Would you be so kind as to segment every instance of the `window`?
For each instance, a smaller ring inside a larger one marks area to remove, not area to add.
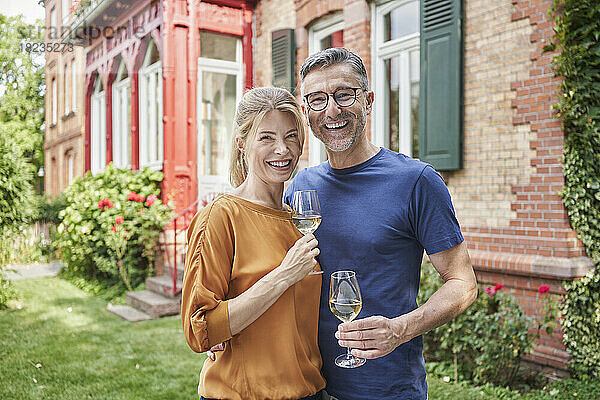
[[[71,5],[71,0],[62,0],[62,23],[65,24],[66,24],[68,20],[70,15],[70,11],[69,9]]]
[[[68,64],[65,64],[64,67],[63,92],[64,91],[63,95],[64,105],[64,115],[68,114],[70,110],[69,103],[70,97],[68,94]]]
[[[73,181],[74,177],[74,157],[72,149],[68,150],[65,155],[66,167],[66,175],[67,173],[66,179],[67,185],[71,185]]]
[[[106,101],[105,94],[100,77],[97,77],[95,84],[94,91],[91,98],[91,147],[90,151],[91,157],[91,172],[94,174],[103,171],[106,164],[106,149],[107,145],[106,140]]]
[[[343,31],[344,27],[343,16],[342,12],[326,17],[313,25],[309,30],[309,54],[313,54],[324,49],[334,47],[343,47]],[[311,133],[309,136],[309,166],[317,165],[325,161],[327,157],[325,149],[322,143]]]
[[[141,118],[139,118],[140,162],[140,167],[148,167],[154,169],[161,170],[163,162],[163,102],[162,67],[157,48],[152,40],[148,46],[142,67],[139,72],[139,85],[140,89],[139,98],[139,111]]]
[[[200,198],[210,192],[220,192],[228,189],[228,179],[227,175],[232,136],[232,122],[234,118],[236,106],[241,97],[243,82],[242,46],[241,40],[234,36],[222,35],[206,32],[202,32],[200,36],[201,44],[201,56],[198,61],[197,111],[198,169],[198,194]]]
[[[57,83],[55,78],[53,78],[52,81],[52,101],[51,105],[52,117],[52,125],[56,125],[57,124],[58,114],[57,91]]]
[[[131,122],[131,92],[130,81],[125,64],[122,60],[112,87],[112,132],[113,162],[116,167],[123,168],[130,168],[131,160],[131,134],[130,130]]]
[[[56,9],[55,7],[51,9],[50,14],[50,25],[48,31],[48,37],[49,41],[54,41],[57,37],[57,30],[58,32],[57,26]]]
[[[375,70],[372,75],[375,91],[383,100],[375,109],[372,137],[376,145],[387,147],[394,151],[400,152],[413,157],[419,157],[418,146],[419,133],[418,126],[419,104],[420,55],[419,10],[419,1],[409,0],[380,3],[374,5],[375,24],[373,33],[375,42]]]
[[[76,75],[77,77],[76,70],[76,62],[74,58],[71,62],[71,111],[75,111],[77,107],[76,96]]]

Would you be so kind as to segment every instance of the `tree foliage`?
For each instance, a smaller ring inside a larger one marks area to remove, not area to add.
[[[7,17],[0,14],[0,77],[0,229],[24,222],[34,214],[33,186],[38,178],[35,172],[43,165],[43,133],[42,129],[44,114],[43,58],[36,54],[23,51],[22,42],[36,40],[34,36],[41,32],[41,21],[36,26],[25,23],[22,17]]]

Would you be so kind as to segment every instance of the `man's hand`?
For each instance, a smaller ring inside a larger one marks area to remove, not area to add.
[[[353,355],[360,358],[371,359],[379,358],[388,354],[401,344],[410,340],[411,338],[404,335],[405,329],[402,317],[391,319],[381,316],[371,316],[371,317],[340,324],[335,335],[338,340],[339,345],[343,347],[350,347]]]
[[[340,324],[335,335],[340,346],[352,348],[352,355],[363,358],[372,359],[387,355],[400,345],[428,331],[444,324],[469,307],[477,297],[477,285],[475,276],[468,254],[466,244],[462,243],[446,250],[429,256],[432,263],[445,282],[423,305],[410,312],[391,319],[380,316],[374,316],[346,323]]]

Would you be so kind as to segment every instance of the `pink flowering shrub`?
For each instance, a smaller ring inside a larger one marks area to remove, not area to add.
[[[136,172],[114,168],[111,163],[103,173],[93,175],[88,173],[82,178],[78,179],[64,191],[67,207],[60,214],[61,222],[57,230],[57,242],[66,265],[66,275],[97,281],[108,287],[115,287],[114,293],[119,293],[137,286],[151,273],[158,245],[159,234],[172,215],[171,209],[161,202],[159,184],[163,176],[161,172],[146,169]]]
[[[425,355],[427,360],[448,361],[454,365],[455,379],[469,380],[477,384],[492,383],[502,386],[509,386],[516,381],[522,357],[530,353],[543,328],[550,335],[559,315],[557,304],[553,299],[545,299],[546,305],[542,311],[543,315],[541,319],[535,319],[525,314],[515,299],[501,283],[491,286],[485,286],[472,306],[463,313],[446,324],[427,333],[423,337]],[[421,278],[421,285],[417,300],[419,305],[423,304],[443,283],[439,275],[429,263],[424,263]],[[543,285],[538,291],[546,291]]]

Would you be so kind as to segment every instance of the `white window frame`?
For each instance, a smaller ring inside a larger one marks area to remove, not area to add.
[[[321,50],[321,40],[333,33],[344,29],[344,17],[342,12],[340,12],[324,18],[310,27],[308,32],[309,56]],[[309,138],[308,143],[309,161],[309,166],[314,166],[320,164],[326,160],[326,153],[325,148],[321,141],[314,136],[309,125]]]
[[[53,7],[50,12],[50,26],[48,32],[49,37],[48,35],[49,42],[55,41],[58,38],[54,37],[57,35],[58,31],[56,13],[56,7]]]
[[[55,76],[52,80],[52,103],[51,107],[52,111],[52,124],[55,125],[57,124],[58,116],[58,111],[57,90],[57,80]]]
[[[414,0],[395,0],[393,1],[379,1],[371,5],[372,20],[376,23],[372,24],[371,41],[373,50],[371,63],[375,68],[372,74],[372,86],[382,99],[385,92],[385,61],[396,56],[400,56],[401,72],[399,95],[399,119],[400,123],[399,130],[399,152],[412,157],[412,142],[410,76],[410,52],[420,48],[420,32],[407,35],[384,43],[384,16],[392,10]],[[387,108],[385,104],[379,104],[372,115],[371,136],[374,144],[378,146],[389,147],[389,138],[386,133],[385,120],[385,113]]]
[[[76,75],[77,77],[76,70],[76,61],[74,57],[71,62],[71,111],[75,112],[77,110],[76,91]]]
[[[67,23],[70,15],[69,9],[71,4],[71,0],[62,0],[61,6],[62,10],[61,9],[62,15],[62,23],[65,24]]]
[[[144,63],[138,74],[139,80],[139,121],[139,146],[140,168],[147,167],[154,170],[163,170],[164,139],[163,112],[163,93],[162,62],[159,60],[148,66],[153,51],[159,52],[152,40],[146,52]],[[156,101],[156,107],[151,103]],[[150,156],[156,154],[158,156]]]
[[[113,164],[119,168],[131,168],[131,138],[130,109],[131,105],[130,98],[131,91],[130,78],[122,78],[126,71],[126,67],[123,61],[118,70],[116,79],[112,87],[112,134]]]
[[[63,87],[64,95],[63,99],[64,105],[63,115],[67,115],[68,114],[70,110],[69,103],[70,98],[68,95],[68,64],[64,64],[64,69],[63,74],[64,72]]]
[[[203,154],[201,154],[202,144],[211,139],[205,136],[202,124],[202,119],[203,111],[201,99],[203,80],[202,76],[204,72],[211,72],[236,76],[236,105],[241,100],[243,88],[243,71],[242,40],[236,37],[236,61],[229,61],[200,57],[198,59],[197,86],[196,90],[197,99],[196,103],[197,107],[196,111],[197,119],[197,153],[198,198],[199,199],[207,193],[212,192],[224,192],[229,191],[228,175],[227,171],[222,171],[221,175],[209,175],[205,173],[209,168],[210,158]],[[205,148],[212,148],[208,144]]]
[[[101,172],[105,169],[106,163],[106,149],[107,145],[106,138],[106,98],[105,91],[102,86],[99,76],[96,81],[94,93],[92,94],[91,101],[91,147],[90,152],[91,160],[91,172],[94,174]]]
[[[67,181],[68,185],[71,185],[73,181],[74,175],[74,158],[73,151],[69,151],[68,153],[67,151]]]

